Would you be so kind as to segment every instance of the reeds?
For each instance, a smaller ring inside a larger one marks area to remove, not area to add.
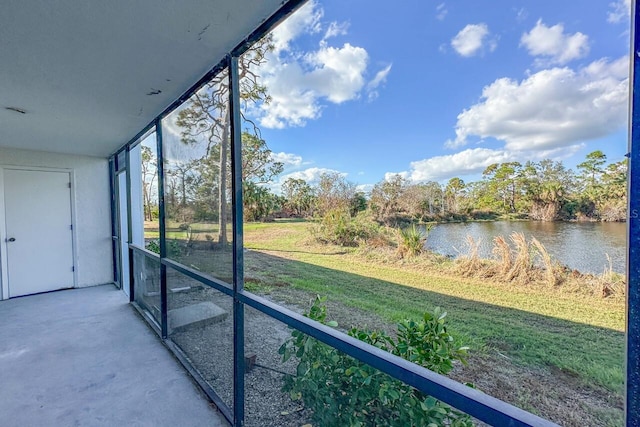
[[[614,296],[625,296],[626,292],[626,285],[621,275],[613,271],[613,264],[611,258],[607,253],[606,256],[608,265],[606,265],[602,274],[597,277],[597,290],[600,296],[604,298]]]
[[[466,240],[467,252],[458,259],[457,270],[464,276],[473,276],[478,275],[479,272],[483,270],[483,262],[479,255],[479,247],[481,242],[480,238],[476,241],[471,235],[467,235]]]
[[[511,249],[506,239],[502,236],[496,236],[493,240],[494,246],[492,252],[497,261],[498,265],[499,274],[502,276],[506,276],[511,269],[513,265]]]
[[[544,246],[540,241],[533,237],[532,236],[531,242],[542,262],[544,269],[546,280],[549,285],[555,286],[561,283],[562,279],[562,268],[560,264],[556,261],[554,261]]]
[[[515,254],[513,264],[505,277],[509,281],[516,281],[525,284],[531,281],[532,277],[533,259],[531,255],[530,246],[523,233],[514,232],[510,235],[510,239],[515,247]]]
[[[559,263],[555,262],[542,243],[533,237],[528,241],[523,233],[514,232],[509,237],[509,241],[502,236],[498,236],[493,239],[492,260],[485,260],[480,257],[478,252],[480,243],[470,236],[466,238],[468,252],[460,257],[457,264],[457,270],[461,275],[488,278],[494,278],[500,281],[523,285],[544,282],[554,287],[563,280],[563,270]]]

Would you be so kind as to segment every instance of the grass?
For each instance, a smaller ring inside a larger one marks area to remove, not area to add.
[[[188,224],[189,228],[183,227],[181,229],[181,223],[173,222],[168,222],[167,226],[166,235],[167,239],[186,240],[191,232],[192,239],[204,241],[207,235],[217,238],[219,228],[217,223],[194,223]],[[159,239],[159,225],[157,221],[145,221],[145,230],[144,234],[146,239]],[[228,225],[229,236],[231,236],[232,228],[231,224]]]
[[[450,326],[459,339],[479,353],[499,354],[515,365],[529,369],[541,369],[576,380],[583,387],[595,387],[613,395],[616,401],[621,400],[623,380],[624,328],[624,303],[622,299],[599,298],[591,294],[570,292],[556,286],[532,287],[452,274],[451,261],[414,261],[378,259],[363,255],[359,250],[316,244],[308,238],[307,223],[270,223],[265,224],[246,224],[245,229],[245,247],[252,249],[245,257],[245,271],[253,290],[286,294],[286,287],[306,293],[325,295],[345,306],[371,313],[391,323],[407,318],[417,318],[425,311],[440,306],[449,312]],[[514,266],[521,265],[528,268],[529,259],[515,257],[508,273],[519,279]],[[619,420],[620,409],[613,409],[613,418]],[[518,239],[520,246],[526,244]]]

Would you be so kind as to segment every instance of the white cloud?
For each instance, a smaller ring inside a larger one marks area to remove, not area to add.
[[[260,124],[269,128],[284,128],[288,126],[303,126],[307,120],[319,118],[322,109],[320,101],[324,99],[337,104],[357,98],[365,85],[365,73],[368,61],[368,54],[366,50],[346,43],[340,48],[323,45],[317,50],[301,57],[287,58],[272,57],[268,66],[263,69],[263,81],[268,88],[271,99],[270,103],[261,105]]]
[[[436,8],[436,19],[440,20],[440,21],[444,20],[446,16],[448,13],[445,3],[440,3]]]
[[[545,57],[541,60],[537,60],[539,65],[556,64],[563,65],[575,59],[581,58],[587,55],[589,51],[588,36],[582,33],[578,32],[571,35],[564,33],[564,26],[559,24],[549,27],[544,24],[542,20],[538,20],[534,28],[529,32],[522,35],[520,45],[526,47],[530,55]]]
[[[404,179],[409,179],[409,174],[406,170],[401,172],[389,172],[385,173],[384,178],[385,181],[391,181],[397,177],[395,176],[399,176]]]
[[[507,162],[513,160],[513,154],[503,150],[494,150],[486,148],[476,148],[465,150],[455,154],[434,157],[410,163],[410,172],[404,172],[412,182],[416,182],[437,181],[455,176],[467,175],[481,172],[488,166],[494,163],[498,163]]]
[[[268,128],[284,128],[288,126],[302,126],[310,119],[315,119],[319,117],[321,108],[317,101],[317,96],[314,92],[301,82],[304,78],[302,71],[298,64],[289,64],[281,67],[277,74],[265,76],[264,81],[268,88],[271,99],[271,103],[262,105],[259,120],[261,125]],[[286,83],[288,78],[290,83]]]
[[[341,35],[346,35],[349,27],[349,23],[345,22],[339,23],[333,20],[329,25],[322,40],[327,40],[327,39]]]
[[[306,55],[306,61],[316,67],[313,71],[307,74],[309,83],[315,92],[335,103],[341,103],[348,100],[354,99],[365,84],[364,74],[366,70],[368,59],[368,54],[366,50],[360,47],[355,47],[346,42],[342,48],[328,47],[322,47],[317,51]]]
[[[631,7],[631,0],[618,0],[609,4],[611,10],[607,13],[607,21],[611,23],[618,23],[630,17]]]
[[[280,181],[283,182],[289,178],[302,179],[306,181],[310,185],[314,185],[318,184],[322,175],[326,173],[338,173],[343,176],[348,175],[333,169],[327,168],[312,167],[304,170],[289,173],[281,176]]]
[[[461,177],[478,174],[491,164],[513,161],[525,162],[529,160],[534,161],[545,159],[561,160],[568,158],[584,148],[584,144],[577,144],[572,146],[556,149],[535,151],[537,150],[513,151],[502,149],[481,148],[467,149],[455,154],[438,156],[410,163],[410,171],[401,173],[402,176],[415,183],[431,181],[441,181],[456,177]],[[388,179],[396,173],[386,173],[384,178]]]
[[[481,101],[459,114],[456,126],[456,139],[445,144],[452,149],[468,144],[468,136],[474,135],[483,138],[494,138],[505,142],[505,148],[509,150],[539,150],[565,147],[581,142],[602,137],[618,130],[624,125],[627,117],[628,75],[628,57],[622,57],[612,62],[604,58],[575,71],[567,67],[542,70],[519,82],[508,78],[498,79],[483,89]]]
[[[270,102],[260,105],[249,112],[263,126],[269,128],[283,128],[291,126],[304,126],[308,120],[318,119],[326,103],[339,104],[360,98],[364,91],[370,101],[378,96],[377,88],[383,85],[391,67],[387,67],[376,74],[371,81],[367,82],[369,55],[364,48],[345,43],[340,46],[330,46],[327,39],[347,33],[348,23],[331,22],[327,24],[322,22],[324,12],[317,2],[311,1],[296,12],[277,28],[274,36],[275,50],[267,54],[267,62],[261,66],[259,73],[270,94]],[[324,35],[318,42],[316,49],[305,52],[300,51],[293,42],[299,35],[319,33],[324,31]]]
[[[175,113],[169,115],[162,120],[162,124],[163,132],[169,134],[178,139],[181,138],[182,133],[183,129],[177,125],[176,120],[178,115],[176,111]],[[177,112],[183,106],[178,108]]]
[[[356,190],[363,193],[368,194],[372,191],[375,185],[376,184],[360,184],[356,186]]]
[[[518,161],[529,160],[534,160],[551,159],[556,161],[569,159],[571,157],[579,151],[585,148],[586,144],[582,143],[578,143],[573,145],[545,150],[531,151],[520,153],[518,153]]]
[[[386,82],[386,79],[392,67],[392,65],[391,64],[386,67],[378,72],[375,76],[367,85],[368,88],[373,89],[377,88],[380,84]]]
[[[386,83],[386,80],[389,73],[391,71],[392,65],[390,64],[381,70],[377,72],[373,79],[367,83],[367,91],[369,100],[373,100],[379,96],[377,89],[379,85]]]
[[[303,164],[301,156],[291,153],[280,152],[278,153],[271,153],[271,162],[279,162],[283,164],[285,168],[294,167],[298,167]]]
[[[485,45],[492,51],[498,46],[496,40],[489,37],[490,33],[487,25],[483,23],[479,24],[470,24],[464,27],[451,41],[451,46],[455,49],[457,53],[464,57],[470,57],[483,52]]]
[[[289,49],[291,41],[302,34],[306,33],[313,34],[321,31],[321,25],[320,21],[324,14],[323,9],[319,7],[315,0],[310,0],[301,7],[294,13],[276,27],[272,32],[274,45],[276,53]]]

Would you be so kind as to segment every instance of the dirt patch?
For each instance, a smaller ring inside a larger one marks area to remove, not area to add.
[[[467,366],[457,366],[449,376],[460,382],[471,382],[481,391],[564,426],[605,426],[622,425],[623,398],[601,388],[591,387],[580,382],[574,375],[557,370],[519,366],[495,350],[490,350],[485,354],[472,353]]]

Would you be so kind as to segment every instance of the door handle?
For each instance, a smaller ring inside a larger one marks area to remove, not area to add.
[[[7,242],[14,242],[17,240],[13,237],[6,239]]]

